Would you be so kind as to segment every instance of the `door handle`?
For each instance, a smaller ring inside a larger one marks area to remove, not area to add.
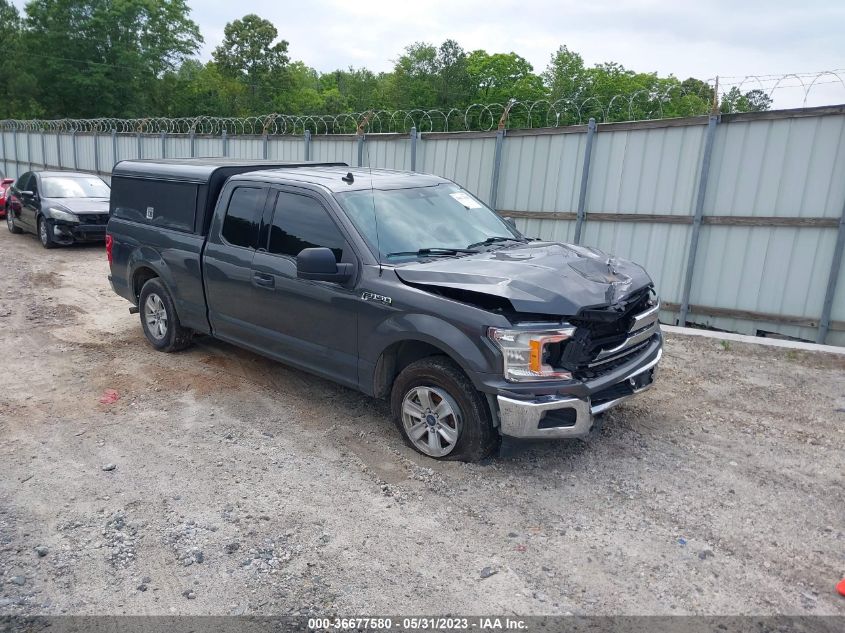
[[[266,288],[274,288],[275,280],[273,275],[263,273],[255,272],[253,276],[253,281],[255,285]]]

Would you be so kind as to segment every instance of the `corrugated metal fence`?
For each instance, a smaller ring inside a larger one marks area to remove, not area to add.
[[[112,164],[122,159],[225,156],[256,159],[342,161],[356,165],[431,172],[454,180],[518,223],[525,234],[563,241],[578,241],[642,263],[654,278],[664,304],[663,322],[685,321],[743,333],[767,332],[845,346],[845,274],[842,253],[845,242],[845,105],[819,108],[637,122],[484,132],[349,135],[231,136],[64,133],[6,130],[0,134],[0,166],[10,176],[45,167],[93,171],[108,178]]]

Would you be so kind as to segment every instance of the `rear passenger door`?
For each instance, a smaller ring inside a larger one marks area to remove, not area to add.
[[[203,258],[203,268],[209,319],[214,334],[221,339],[254,348],[261,348],[263,338],[253,320],[254,311],[253,276],[252,263],[258,244],[261,223],[268,192],[267,188],[259,184],[241,183],[223,192],[219,204],[224,205],[225,214],[216,213],[211,226]]]
[[[296,257],[304,248],[327,247],[333,251],[338,262],[352,263],[357,272],[357,259],[344,234],[318,196],[299,189],[271,189],[266,216],[267,247],[257,250],[252,266],[257,280],[254,295],[254,320],[267,338],[266,347],[275,357],[357,388],[357,301],[354,278],[344,284],[298,279],[296,269]]]

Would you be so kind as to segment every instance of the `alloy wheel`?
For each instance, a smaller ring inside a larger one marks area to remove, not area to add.
[[[444,390],[431,386],[418,386],[409,390],[402,401],[402,419],[405,431],[416,448],[425,454],[435,457],[444,457],[453,451],[460,436],[462,423],[457,404]]]
[[[157,340],[161,340],[166,337],[168,324],[167,313],[162,300],[156,293],[150,293],[147,297],[144,307],[144,317],[149,333]]]

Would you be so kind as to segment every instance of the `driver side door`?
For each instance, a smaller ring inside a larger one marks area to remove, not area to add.
[[[253,321],[264,338],[264,348],[277,358],[353,387],[358,385],[357,323],[360,299],[355,287],[355,277],[343,283],[307,280],[297,277],[297,255],[305,248],[326,247],[332,250],[338,263],[350,263],[357,270],[357,258],[343,232],[319,197],[312,192],[294,189],[272,188],[268,202],[262,243],[253,260]]]
[[[33,221],[29,219],[26,207],[27,201],[27,197],[23,195],[23,191],[29,191],[30,181],[34,180],[34,175],[30,172],[26,172],[17,179],[10,191],[11,199],[9,205],[10,211],[13,215],[16,225],[21,228],[31,231],[35,231]]]
[[[22,199],[22,207],[21,214],[27,226],[33,231],[37,231],[37,219],[40,209],[40,188],[39,177],[34,173],[32,173],[29,182],[27,186],[32,195],[26,196]]]

